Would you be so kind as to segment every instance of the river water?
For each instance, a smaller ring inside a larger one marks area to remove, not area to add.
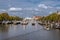
[[[15,24],[6,25],[8,24],[4,25],[0,25],[0,40],[4,40],[2,39],[7,40],[60,40],[60,30],[52,30],[48,31],[42,28],[44,27],[42,26],[37,23],[36,24],[35,26],[31,25],[31,23],[27,24],[29,25],[20,25],[22,24],[14,25]]]

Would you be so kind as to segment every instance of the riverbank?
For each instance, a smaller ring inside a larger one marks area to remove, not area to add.
[[[45,29],[49,28],[50,29],[59,29],[60,31],[60,23],[58,22],[43,22],[41,21],[40,23],[40,21],[37,23],[43,26],[44,26]]]

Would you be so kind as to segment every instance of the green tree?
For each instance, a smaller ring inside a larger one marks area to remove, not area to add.
[[[41,20],[44,21],[60,21],[60,14],[59,14],[55,12],[53,13],[52,13],[49,15],[45,17],[42,17]]]
[[[24,19],[17,16],[10,16],[9,20],[12,20],[10,21],[14,20],[19,21],[19,20],[23,20]]]
[[[2,20],[9,20],[9,16],[7,12],[4,12],[0,14],[0,17],[2,17]]]

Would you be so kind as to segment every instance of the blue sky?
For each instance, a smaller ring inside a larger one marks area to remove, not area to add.
[[[28,14],[31,14],[29,16],[31,16],[31,15],[43,15],[44,16],[44,15],[48,15],[50,13],[58,10],[60,10],[60,0],[0,0],[0,13],[1,11],[8,11],[8,12],[11,12],[10,14],[12,15],[13,14],[13,15],[18,15],[19,16],[18,14],[19,14],[20,11],[20,15],[22,15],[25,14],[25,16],[28,16]],[[10,11],[13,11],[16,12],[15,14]],[[19,12],[16,12],[16,11],[19,11]],[[21,14],[21,13],[23,13]]]
[[[9,5],[12,7],[35,7],[40,4],[43,4],[56,7],[56,6],[60,6],[60,0],[0,0],[0,8],[4,8],[9,7]]]

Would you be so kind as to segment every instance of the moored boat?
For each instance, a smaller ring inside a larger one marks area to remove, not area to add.
[[[32,23],[32,25],[35,25],[35,23]]]
[[[29,23],[26,21],[22,21],[21,24],[23,25],[27,25]]]

